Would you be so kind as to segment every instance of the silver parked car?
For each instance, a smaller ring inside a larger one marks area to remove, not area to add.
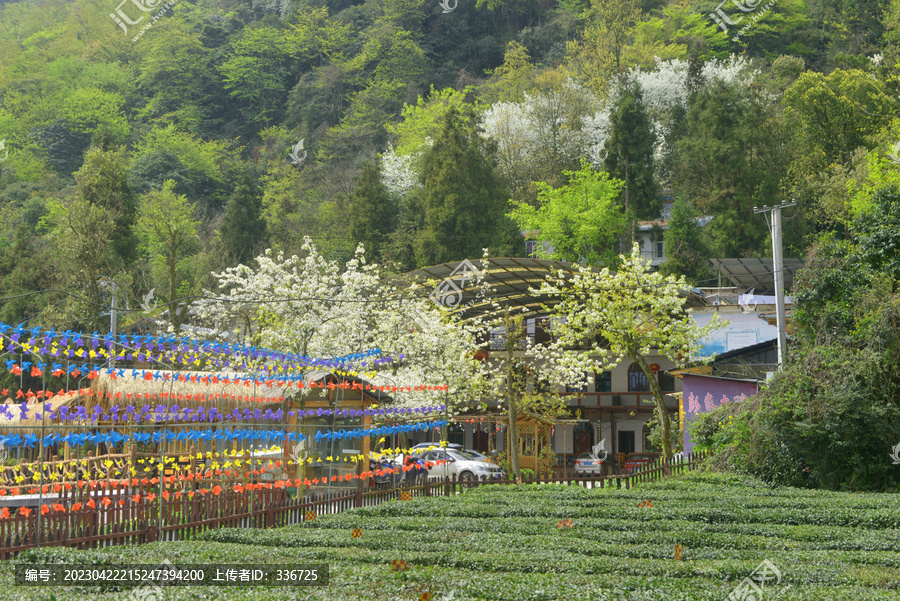
[[[427,451],[421,456],[427,463],[432,465],[428,469],[428,479],[442,479],[445,475],[451,477],[455,476],[459,481],[471,481],[477,479],[505,479],[508,475],[498,466],[488,462],[479,460],[464,451],[451,450],[437,450]],[[446,463],[438,463],[446,460]]]
[[[575,465],[575,476],[599,476],[601,472],[602,461],[597,461],[595,457],[590,453],[582,453],[576,458]]]
[[[489,461],[491,458],[473,449],[465,449],[460,445],[456,443],[446,443],[442,444],[438,442],[431,443],[427,442],[423,443],[419,443],[410,448],[413,454],[421,454],[427,451],[434,450],[440,450],[443,448],[456,451],[462,451],[470,455],[475,459],[481,461]]]

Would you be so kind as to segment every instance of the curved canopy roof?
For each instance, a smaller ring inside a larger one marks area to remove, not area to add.
[[[575,270],[577,263],[548,259],[508,258],[486,258],[486,270],[481,260],[473,261],[469,260],[450,262],[416,270],[396,277],[409,286],[420,286],[424,288],[423,295],[463,320],[483,317],[492,320],[500,318],[506,308],[511,314],[527,318],[543,316],[559,302],[559,298],[533,293],[530,289],[538,289],[548,276],[557,277],[560,273],[567,279]],[[690,305],[708,304],[700,291],[686,290],[682,292]],[[481,294],[485,281],[492,291],[487,299]]]
[[[531,292],[531,288],[538,288],[548,276],[556,277],[561,270],[564,276],[574,271],[574,263],[548,259],[518,258],[488,258],[485,270],[481,260],[450,262],[416,270],[400,276],[410,284],[430,288],[427,296],[439,305],[464,320],[483,316],[492,319],[500,317],[505,307],[513,314],[532,317],[548,314],[543,305],[552,306],[559,301],[545,295],[539,295]],[[492,290],[488,298],[481,294],[485,280]]]

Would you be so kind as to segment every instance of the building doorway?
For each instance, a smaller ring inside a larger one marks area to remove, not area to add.
[[[590,452],[594,444],[594,430],[592,424],[588,421],[581,421],[575,426],[573,436],[573,453],[576,457],[582,453]]]
[[[475,430],[473,438],[473,449],[486,454],[490,449],[490,436],[489,432],[490,424],[487,422],[475,422]]]
[[[618,452],[621,454],[629,454],[635,452],[635,431],[618,431]]]
[[[465,430],[463,424],[457,423],[451,423],[448,427],[448,443],[458,444],[465,447]]]

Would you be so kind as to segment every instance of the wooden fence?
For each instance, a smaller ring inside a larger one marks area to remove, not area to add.
[[[667,476],[693,470],[703,457],[700,453],[670,464],[658,460],[631,474],[600,477],[565,478],[546,474],[518,481],[506,480],[457,481],[455,477],[429,482],[416,486],[321,493],[297,498],[296,490],[279,483],[263,483],[249,491],[240,486],[216,487],[209,489],[187,490],[177,485],[160,485],[149,482],[121,488],[99,486],[95,489],[64,489],[43,505],[24,513],[17,510],[8,517],[0,519],[0,559],[10,559],[23,550],[37,547],[64,546],[83,549],[120,545],[136,545],[159,540],[168,541],[188,540],[197,533],[222,527],[269,528],[297,524],[320,515],[340,513],[353,508],[374,506],[390,500],[429,496],[451,496],[471,487],[501,484],[550,484],[573,485],[595,488],[632,488],[635,484],[655,481]]]

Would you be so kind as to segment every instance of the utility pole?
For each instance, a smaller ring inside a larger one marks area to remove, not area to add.
[[[110,333],[114,340],[117,333],[117,305],[118,287],[115,282],[108,278],[105,277],[100,280],[100,285],[111,290],[110,319]],[[110,369],[115,367],[115,351],[113,346],[110,357],[109,365]]]
[[[780,371],[783,367],[786,350],[786,337],[784,291],[784,287],[781,209],[797,205],[795,201],[789,203],[782,201],[781,205],[775,205],[771,207],[764,205],[762,209],[754,207],[754,213],[772,212],[772,219],[771,228],[773,247],[774,277],[776,301],[776,324],[778,332],[778,367]]]

